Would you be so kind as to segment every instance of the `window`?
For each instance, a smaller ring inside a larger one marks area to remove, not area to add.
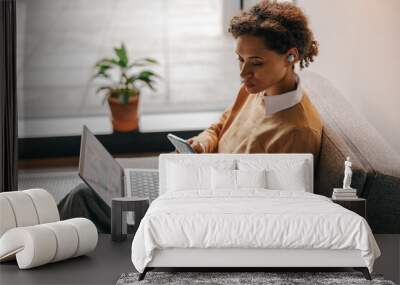
[[[18,77],[19,137],[74,135],[79,134],[83,124],[93,125],[96,133],[107,133],[111,131],[108,106],[102,103],[102,98],[94,93],[99,83],[91,80],[94,70],[94,64],[99,59],[112,54],[112,48],[124,42],[128,49],[128,55],[132,58],[151,57],[156,59],[161,63],[154,70],[164,78],[157,85],[157,92],[153,93],[148,90],[143,90],[140,105],[141,115],[179,112],[222,111],[235,97],[240,83],[238,67],[234,53],[234,39],[227,32],[228,19],[239,11],[239,1],[213,0],[149,0],[86,0],[82,1],[52,0],[17,0],[18,42]]]

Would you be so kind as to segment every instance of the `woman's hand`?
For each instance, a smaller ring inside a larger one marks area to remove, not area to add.
[[[187,141],[191,146],[193,150],[197,153],[203,153],[205,152],[205,148],[203,144],[193,139],[188,139]]]

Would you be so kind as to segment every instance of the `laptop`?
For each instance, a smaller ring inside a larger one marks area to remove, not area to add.
[[[111,155],[89,129],[84,125],[82,135],[79,162],[79,175],[84,182],[93,190],[111,207],[112,198],[125,197],[149,197],[152,202],[158,195],[158,169],[152,169],[123,168]]]

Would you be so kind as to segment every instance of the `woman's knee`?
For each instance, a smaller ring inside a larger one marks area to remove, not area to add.
[[[70,199],[74,201],[79,200],[85,200],[90,197],[93,197],[94,194],[92,189],[83,184],[80,184],[71,190],[68,195]]]

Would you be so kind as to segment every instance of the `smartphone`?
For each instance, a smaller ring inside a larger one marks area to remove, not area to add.
[[[168,134],[167,137],[169,140],[174,146],[179,153],[196,153],[192,148],[189,143],[186,142],[186,140],[172,134]]]

